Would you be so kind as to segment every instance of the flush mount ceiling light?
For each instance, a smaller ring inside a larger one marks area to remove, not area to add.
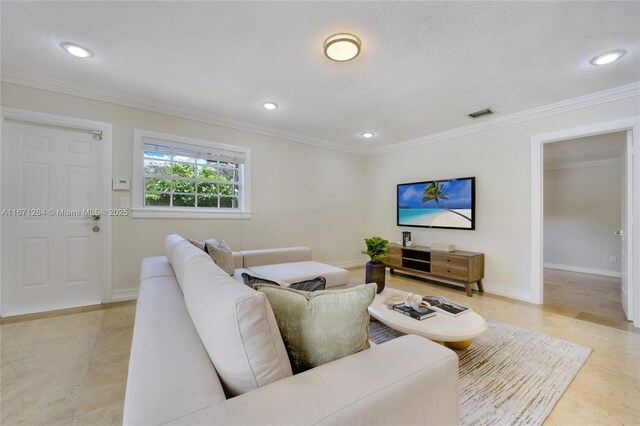
[[[595,57],[590,60],[590,63],[594,65],[605,65],[613,62],[619,59],[626,54],[626,50],[621,49],[602,54]]]
[[[92,52],[85,48],[75,44],[67,42],[63,42],[60,46],[66,51],[72,55],[81,58],[87,58],[93,56]]]
[[[367,138],[368,139],[373,137],[374,135],[374,133],[370,132],[365,132],[360,135],[364,138]]]
[[[324,43],[324,54],[330,59],[338,62],[342,62],[352,60],[360,53],[361,45],[360,39],[354,35],[346,33],[338,33],[340,34],[335,34],[326,39]]]
[[[266,102],[262,104],[263,107],[268,110],[274,110],[278,108],[278,106],[276,103],[270,102]]]

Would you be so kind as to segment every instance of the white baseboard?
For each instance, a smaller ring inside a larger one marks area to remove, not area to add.
[[[492,294],[509,298],[522,301],[529,303],[535,303],[534,299],[529,291],[527,291],[500,286],[492,285],[488,285],[485,281],[484,285],[485,289],[485,293]]]
[[[5,312],[2,315],[3,318],[40,313],[71,309],[88,306],[99,305],[102,303],[100,300],[96,301],[81,302],[70,304],[57,304],[44,306],[33,308],[26,310],[21,310]]]
[[[620,278],[621,276],[621,272],[602,269],[582,267],[580,266],[569,265],[550,263],[544,262],[544,268],[575,272],[590,274],[605,276]]]
[[[137,299],[138,295],[138,289],[128,289],[124,290],[116,290],[112,292],[112,302],[124,301],[129,300],[133,300]]]
[[[341,268],[349,268],[360,267],[365,266],[366,262],[366,260],[348,260],[350,261],[335,262],[330,265]]]

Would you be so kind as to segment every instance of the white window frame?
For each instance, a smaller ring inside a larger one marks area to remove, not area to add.
[[[187,218],[210,219],[251,219],[251,148],[231,145],[140,129],[134,129],[133,155],[132,204],[131,214],[133,218]],[[239,177],[239,189],[238,208],[231,209],[227,208],[144,206],[144,180],[143,176],[144,154],[144,138],[150,138],[166,142],[167,146],[172,146],[172,142],[195,150],[209,150],[213,152],[220,150],[237,152],[245,157],[244,164],[240,164]]]

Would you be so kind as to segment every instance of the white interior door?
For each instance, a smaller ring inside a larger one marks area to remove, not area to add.
[[[93,133],[89,131],[19,121],[3,120],[2,147],[2,315],[7,316],[101,303],[105,278],[101,273],[100,263],[105,257],[104,232],[100,232],[100,220],[84,217],[103,207],[105,170],[100,160],[104,152],[102,141],[94,139]]]
[[[632,177],[631,173],[632,169],[631,158],[632,160],[632,132],[627,130],[627,142],[623,160],[623,194],[622,227],[620,234],[622,247],[621,256],[621,303],[625,314],[628,320],[632,320],[632,309],[631,292],[629,288],[629,278],[631,275],[629,269],[632,265],[629,264],[629,253],[631,246],[631,235],[628,219],[632,214],[631,205],[629,201],[632,195],[630,192]]]

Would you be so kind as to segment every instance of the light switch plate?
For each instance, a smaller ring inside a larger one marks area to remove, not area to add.
[[[123,196],[124,197],[120,197],[120,208],[126,209],[129,208],[129,197]]]

